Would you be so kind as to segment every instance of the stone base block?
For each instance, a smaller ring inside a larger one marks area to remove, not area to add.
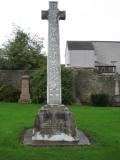
[[[113,106],[120,106],[120,96],[119,95],[115,95],[113,98],[112,103]]]
[[[37,114],[35,120],[34,127],[33,131],[32,140],[37,141],[61,141],[76,142],[76,143],[78,142],[77,131],[76,125],[71,113],[68,109],[68,108],[63,105],[51,105],[53,106],[46,105],[48,106],[44,106]]]
[[[50,146],[74,146],[79,145],[77,146],[82,145],[80,146],[87,145],[91,145],[91,143],[89,139],[86,135],[82,130],[77,129],[77,137],[78,141],[57,141],[41,140],[32,140],[33,132],[33,128],[32,128],[25,130],[22,140],[22,143],[25,145],[36,146],[40,147],[41,146],[47,146],[45,147]]]
[[[31,99],[27,99],[21,98],[23,99],[19,99],[18,102],[21,103],[31,103]]]
[[[18,101],[20,103],[31,103],[31,101],[30,94],[22,94],[22,92]]]

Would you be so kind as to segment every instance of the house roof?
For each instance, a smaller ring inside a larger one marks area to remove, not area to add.
[[[120,41],[67,41],[68,50],[94,50],[94,43],[119,43],[120,45]]]
[[[93,45],[91,41],[67,41],[67,45],[69,50],[94,50],[94,49]]]

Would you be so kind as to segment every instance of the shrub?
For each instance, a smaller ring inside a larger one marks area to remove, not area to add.
[[[61,73],[62,85],[62,100],[63,104],[69,104],[73,103],[74,98],[73,89],[73,80],[72,69],[68,68],[62,67]]]
[[[108,103],[108,95],[104,93],[95,93],[97,94],[93,94],[92,93],[91,98],[92,105],[97,106],[106,106]]]
[[[31,86],[32,100],[32,102],[37,103],[46,103],[47,97],[47,71],[45,67],[43,68],[42,68],[38,70],[33,73],[32,73],[30,82]],[[72,79],[72,73],[71,69],[66,68],[62,67],[62,75],[61,73],[62,77],[62,100],[63,104],[68,104],[72,103],[73,97]]]
[[[1,86],[0,87],[0,101],[11,102],[17,102],[20,95],[20,93],[16,88],[11,85],[3,85]]]
[[[32,102],[35,103],[46,103],[47,91],[47,72],[46,68],[42,68],[38,70],[37,70],[34,72],[32,74],[30,80],[31,78],[30,82],[31,86]]]

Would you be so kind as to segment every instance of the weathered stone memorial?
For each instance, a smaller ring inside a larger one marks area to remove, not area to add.
[[[120,95],[119,86],[119,82],[120,78],[118,72],[115,73],[115,79],[114,77],[115,83],[115,93],[113,97],[112,104],[114,106],[120,106]]]
[[[36,117],[35,124],[35,128],[33,132],[33,136],[32,139],[35,140],[65,141],[72,141],[76,142],[77,140],[77,135],[75,123],[70,112],[69,111],[63,104],[62,106],[61,93],[61,70],[60,63],[59,34],[59,28],[58,21],[60,20],[64,20],[65,18],[65,11],[59,11],[57,7],[57,2],[50,2],[49,5],[49,10],[47,11],[42,11],[42,19],[47,19],[49,23],[48,40],[48,48],[47,69],[47,105],[41,109],[38,113]]]
[[[27,75],[23,75],[21,81],[21,92],[19,102],[22,103],[31,103],[30,93],[29,88],[29,76]]]
[[[61,74],[60,59],[59,38],[59,20],[65,20],[65,11],[59,11],[57,6],[58,2],[49,2],[49,10],[47,11],[42,11],[42,19],[47,19],[48,21],[49,26],[48,35],[48,47],[47,68],[47,105],[43,106],[39,112],[38,110],[38,112],[35,119],[34,128],[26,131],[23,142],[24,144],[39,145],[65,145],[86,144],[90,145],[89,141],[82,131],[77,130],[75,122],[69,109],[62,104],[61,93]],[[80,139],[80,135],[81,137],[81,142]]]

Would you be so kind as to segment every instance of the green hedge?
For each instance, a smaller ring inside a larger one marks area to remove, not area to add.
[[[62,100],[63,104],[69,104],[73,103],[74,99],[73,84],[73,78],[72,69],[68,68],[66,68],[62,66],[61,73],[62,87]]]
[[[30,81],[31,90],[32,102],[35,103],[46,103],[47,91],[46,93],[47,87],[47,79],[46,68],[42,68],[42,69],[37,70],[31,74]]]
[[[108,98],[109,96],[107,94],[103,93],[98,93],[94,94],[91,94],[91,98],[90,96],[92,105],[97,106],[106,106],[108,103]]]
[[[46,68],[42,68],[36,71],[31,74],[31,78],[29,79],[31,79],[30,83],[31,87],[32,101],[32,102],[37,103],[46,103],[47,95],[47,70]],[[73,101],[73,93],[72,76],[72,70],[64,67],[62,66],[61,72],[62,78],[62,100],[63,104],[71,104]]]
[[[17,102],[19,98],[20,94],[20,93],[16,88],[11,85],[1,85],[0,88],[0,101],[9,102]]]

